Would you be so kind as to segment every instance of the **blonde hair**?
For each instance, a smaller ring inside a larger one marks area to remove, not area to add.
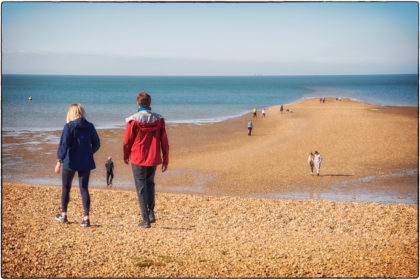
[[[72,121],[80,117],[85,118],[86,114],[81,104],[72,104],[69,109],[67,115],[67,123]]]

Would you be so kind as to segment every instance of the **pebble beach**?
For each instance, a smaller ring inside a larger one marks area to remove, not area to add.
[[[280,113],[279,106],[266,108],[266,117],[252,118],[251,114],[219,123],[202,125],[180,124],[167,126],[170,148],[169,170],[165,173],[157,172],[156,221],[150,229],[139,228],[139,208],[130,168],[123,163],[122,144],[124,129],[98,130],[102,145],[95,157],[97,168],[92,174],[92,181],[101,182],[91,189],[91,228],[81,228],[82,207],[76,179],[73,183],[69,208],[69,224],[60,224],[53,219],[60,210],[60,186],[33,183],[25,184],[17,180],[2,180],[2,278],[301,278],[336,277],[345,278],[417,278],[418,271],[418,107],[384,107],[342,99],[328,98],[322,105],[317,98],[284,105],[294,113]],[[23,149],[3,154],[3,162],[12,162],[14,157],[36,159],[38,166],[26,171],[35,177],[53,173],[57,143],[43,143],[35,150]],[[310,176],[306,161],[308,152],[319,151],[323,157],[320,176]],[[104,162],[109,155],[113,156],[115,167],[115,187],[105,187]],[[24,136],[2,136],[3,144],[17,144]],[[20,179],[19,170],[6,166],[1,172]],[[251,136],[247,136],[246,124],[251,119],[255,125]],[[59,136],[61,132],[50,132]]]

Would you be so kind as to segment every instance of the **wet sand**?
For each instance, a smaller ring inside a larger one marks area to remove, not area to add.
[[[136,227],[140,218],[137,198],[133,188],[131,168],[123,163],[122,154],[123,129],[98,130],[103,145],[95,157],[97,168],[92,174],[92,184],[100,188],[91,188],[92,210],[92,228],[80,228],[82,209],[77,187],[73,187],[69,209],[70,225],[56,223],[54,217],[60,210],[60,187],[36,183],[38,177],[46,176],[59,185],[59,176],[52,174],[56,159],[57,139],[61,132],[43,133],[28,132],[15,136],[3,135],[2,198],[2,277],[26,278],[77,277],[146,278],[153,277],[234,278],[257,277],[418,277],[418,206],[416,202],[418,195],[418,107],[384,107],[344,100],[328,99],[324,105],[312,99],[285,106],[294,113],[279,113],[279,107],[268,108],[266,118],[254,118],[253,136],[247,136],[247,122],[252,119],[251,115],[210,125],[167,125],[171,150],[169,170],[165,173],[157,172],[156,223],[148,230]],[[317,150],[324,156],[320,176],[310,176],[307,161],[308,152]],[[105,160],[109,155],[113,156],[116,169],[115,188],[105,188]],[[392,192],[396,196],[385,204],[346,202],[340,201],[363,201],[361,197],[371,196],[373,201],[379,201]],[[30,185],[21,185],[22,178]]]

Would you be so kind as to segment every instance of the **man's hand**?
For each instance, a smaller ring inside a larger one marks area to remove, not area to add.
[[[124,163],[128,165],[129,163],[129,159],[124,159]]]
[[[162,164],[162,173],[166,171],[168,167],[168,164]]]

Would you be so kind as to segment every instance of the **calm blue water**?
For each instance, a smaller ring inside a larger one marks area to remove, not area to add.
[[[137,111],[136,97],[139,92],[145,91],[151,94],[153,110],[163,115],[168,122],[198,123],[215,122],[242,115],[251,111],[253,107],[261,108],[282,104],[292,103],[303,98],[326,96],[327,97],[347,97],[357,100],[380,105],[418,106],[418,75],[380,75],[358,76],[262,76],[240,77],[163,77],[109,76],[64,76],[32,75],[2,75],[2,130],[7,131],[38,130],[60,130],[64,126],[68,107],[73,103],[81,103],[85,107],[88,119],[98,128],[124,127],[124,118]],[[34,100],[27,100],[30,95]]]

